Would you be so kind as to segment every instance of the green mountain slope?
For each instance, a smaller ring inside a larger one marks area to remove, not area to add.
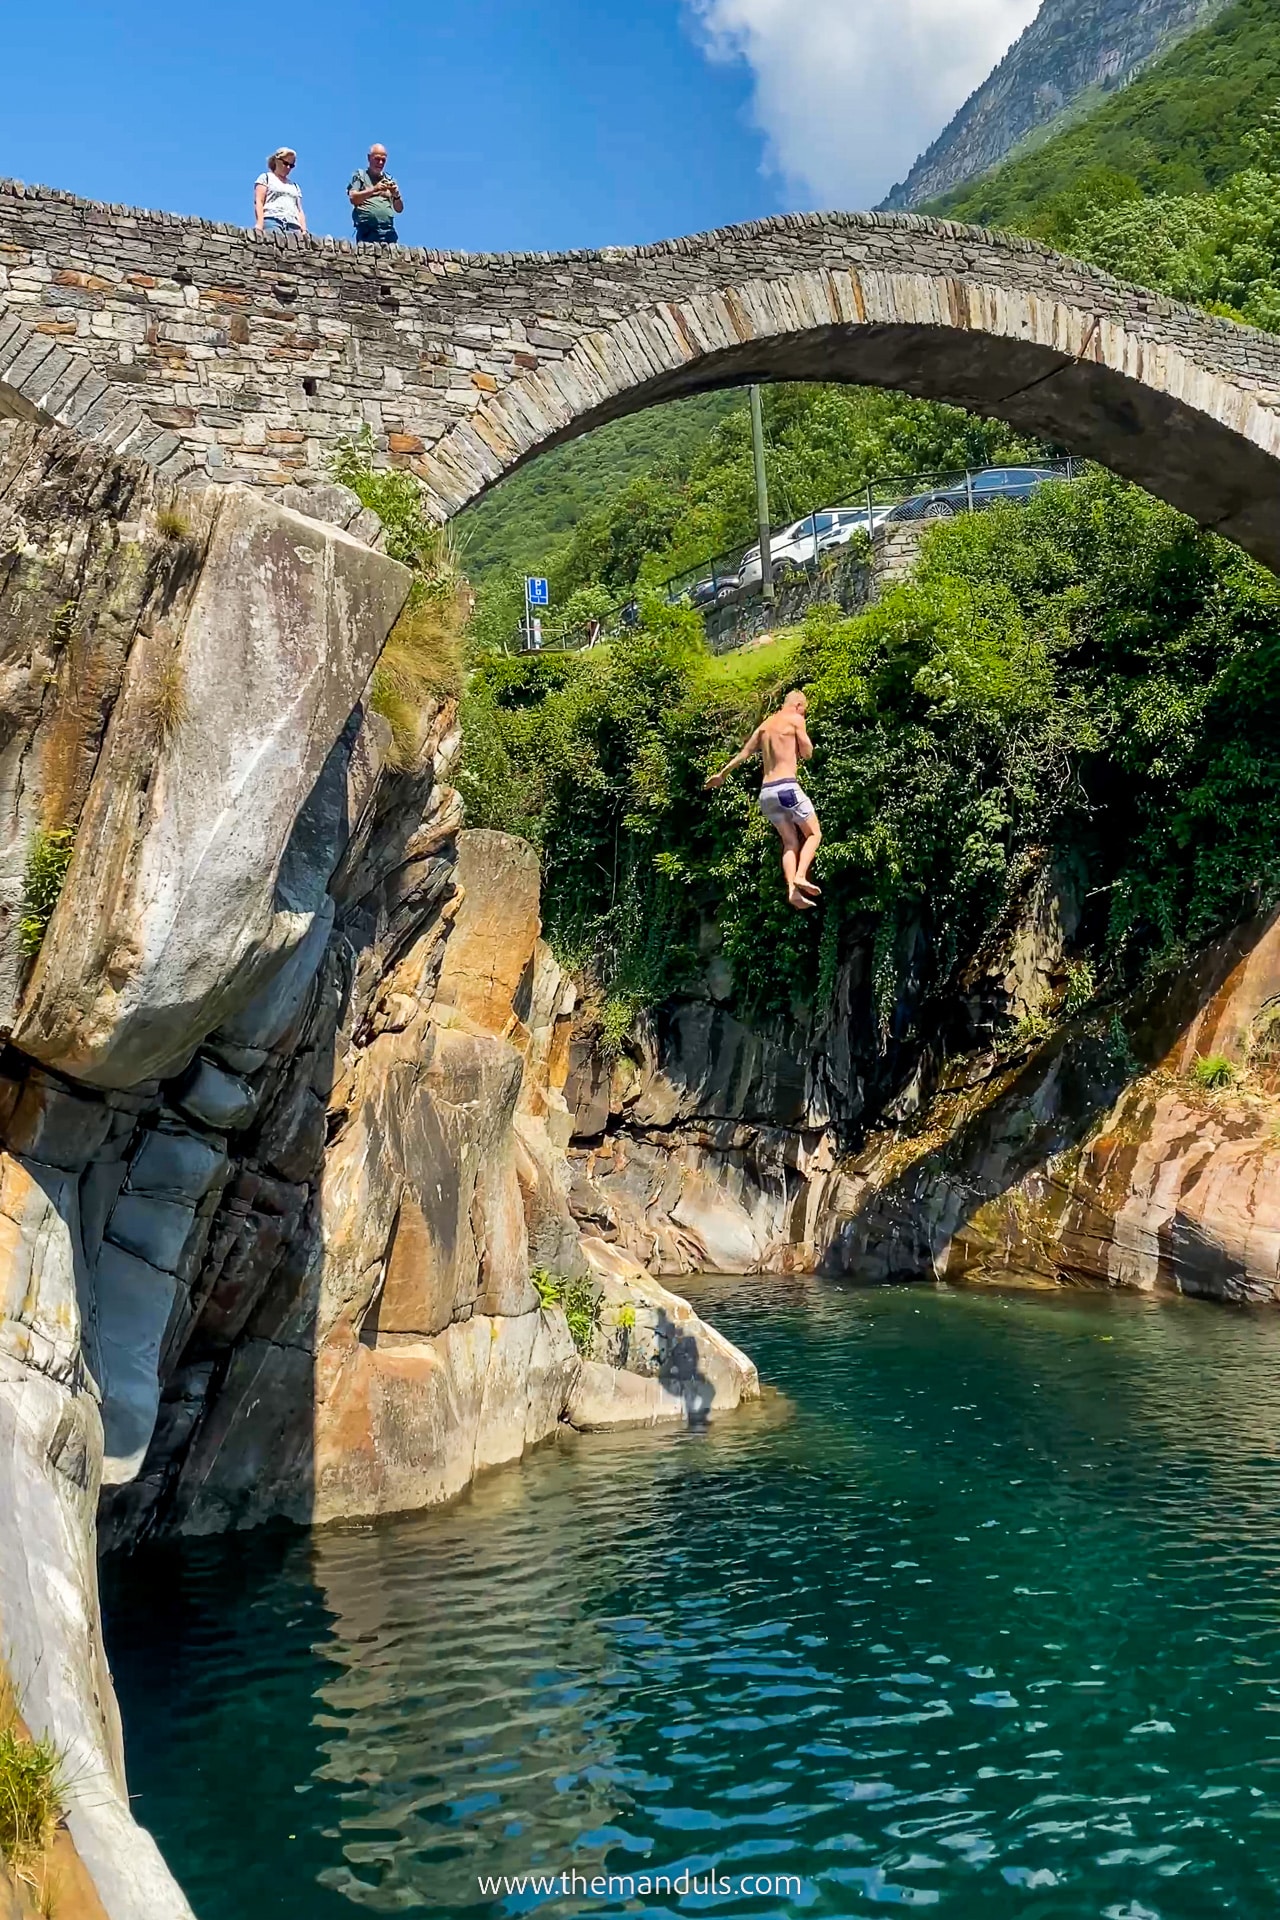
[[[1124,91],[1035,150],[922,207],[921,211],[977,224],[1015,228],[1055,238],[1058,211],[1075,196],[1093,196],[1107,176],[1120,176],[1146,193],[1188,194],[1219,185],[1248,162],[1243,140],[1280,96],[1280,0],[1238,0],[1211,25],[1181,42]]]
[[[1043,0],[1035,19],[882,205],[887,208],[913,209],[940,195],[956,191],[1009,158],[1023,145],[1027,151],[1051,131],[1058,131],[1106,97],[1121,90],[1168,49],[1222,11],[1228,0]]]
[[[600,428],[592,433],[546,453],[502,483],[459,517],[456,523],[469,576],[478,581],[496,570],[509,567],[545,574],[580,522],[639,475],[658,469],[679,469],[706,440],[715,426],[741,399],[733,392],[702,395],[657,407]]]

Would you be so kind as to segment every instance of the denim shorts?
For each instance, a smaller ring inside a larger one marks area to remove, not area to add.
[[[263,227],[264,231],[273,231],[302,234],[303,229],[298,224],[286,221],[273,216],[266,216],[264,220]]]

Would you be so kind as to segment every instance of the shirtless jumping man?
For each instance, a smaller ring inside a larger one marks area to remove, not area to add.
[[[766,718],[724,768],[708,777],[706,786],[719,789],[729,773],[759,752],[765,776],[757,804],[783,840],[782,866],[790,905],[799,910],[810,909],[821,890],[806,877],[821,841],[821,829],[814,807],[798,783],[798,760],[810,760],[814,750],[805,726],[807,702],[805,694],[797,689],[787,695],[781,708]]]

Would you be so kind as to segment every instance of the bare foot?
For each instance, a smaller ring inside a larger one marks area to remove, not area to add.
[[[806,897],[799,889],[798,885],[792,885],[788,891],[789,904],[794,908],[801,910],[811,910],[814,904],[812,900]]]
[[[821,898],[821,888],[815,883],[807,879],[798,879],[795,883],[797,888],[806,893]]]

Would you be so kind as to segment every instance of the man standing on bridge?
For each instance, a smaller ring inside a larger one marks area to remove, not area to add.
[[[821,890],[806,877],[822,838],[816,811],[798,783],[798,761],[811,759],[814,750],[804,722],[808,703],[802,690],[791,691],[780,708],[759,725],[738,753],[718,772],[707,777],[707,788],[720,788],[728,774],[758,752],[762,758],[765,777],[758,800],[759,807],[783,841],[782,866],[790,905],[799,910],[811,909]]]
[[[374,244],[393,245],[399,243],[394,217],[403,212],[404,203],[395,180],[386,173],[387,149],[380,144],[376,144],[369,150],[366,169],[356,170],[349,183],[348,198],[352,207],[357,244]]]

